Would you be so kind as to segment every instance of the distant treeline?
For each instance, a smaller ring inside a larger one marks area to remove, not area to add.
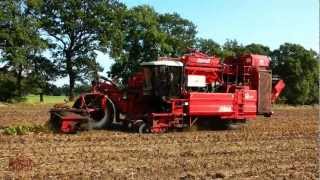
[[[306,49],[301,45],[290,43],[284,43],[278,49],[272,50],[267,46],[255,43],[244,45],[235,40],[228,40],[223,44],[219,44],[212,39],[198,38],[196,24],[176,13],[168,13],[162,14],[155,11],[152,7],[145,5],[129,8],[124,4],[116,0],[7,0],[0,2],[0,101],[5,101],[28,94],[44,93],[50,95],[59,95],[66,94],[72,99],[74,95],[82,91],[87,85],[77,87],[77,84],[88,84],[104,69],[96,62],[97,50],[106,53],[116,61],[108,75],[113,78],[117,77],[123,79],[124,85],[128,76],[137,71],[141,62],[154,60],[161,56],[170,56],[177,57],[186,53],[188,48],[195,48],[210,55],[219,56],[223,59],[228,56],[237,56],[244,53],[253,53],[267,55],[272,58],[272,66],[273,72],[285,80],[287,86],[281,98],[283,102],[293,104],[309,104],[318,103],[319,98],[319,83],[318,78],[319,72],[318,55],[315,51]],[[69,84],[60,88],[48,83],[62,77],[69,77]]]
[[[45,95],[58,96],[68,96],[69,85],[64,85],[60,87],[57,86],[49,83],[47,87],[43,89],[42,93]],[[83,93],[90,92],[91,88],[91,86],[87,84],[77,84],[74,89],[74,94],[77,96]]]

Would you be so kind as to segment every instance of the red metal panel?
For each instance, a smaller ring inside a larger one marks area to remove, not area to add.
[[[252,66],[259,67],[269,67],[270,61],[269,57],[267,56],[252,54],[251,53],[252,62]]]
[[[189,116],[220,116],[225,119],[237,119],[254,118],[256,115],[256,108],[257,94],[256,90],[246,90],[242,89],[237,91],[233,94],[233,93],[190,93],[189,104]]]
[[[206,77],[206,83],[210,84],[216,81],[220,81],[220,73],[219,75],[220,69],[216,68],[198,67],[186,67],[185,69],[186,73],[186,77],[188,75],[202,75]]]
[[[285,84],[283,80],[279,80],[273,88],[272,91],[272,102],[275,102],[277,98],[278,98],[280,94],[283,90],[285,88]]]
[[[245,90],[244,93],[244,101],[243,112],[245,117],[251,116],[251,118],[256,116],[256,112],[257,106],[256,104],[257,100],[257,91],[255,90]]]
[[[225,115],[229,115],[233,114],[233,94],[229,93],[206,93],[192,92],[191,94],[190,92],[189,103],[189,114],[192,116],[196,116]]]
[[[205,54],[199,52],[195,52],[195,53],[188,54],[182,57],[181,59],[183,63],[187,66],[191,66],[206,67],[215,67],[220,66],[220,59],[217,57],[212,57],[208,56]]]

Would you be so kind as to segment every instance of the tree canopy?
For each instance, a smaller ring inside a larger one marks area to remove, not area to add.
[[[165,33],[165,39],[164,43],[161,48],[160,53],[161,56],[169,56],[176,57],[181,56],[185,53],[186,53],[188,48],[193,47],[196,42],[195,38],[197,33],[196,26],[190,21],[181,17],[180,15],[176,13],[170,14],[171,13],[168,13],[164,14],[159,14],[158,19],[160,26],[160,31]]]
[[[91,79],[101,69],[95,60],[97,55],[95,50],[99,50],[105,52],[111,47],[112,42],[117,41],[119,34],[121,35],[118,22],[121,22],[121,16],[122,10],[125,6],[117,1],[113,0],[96,0],[92,1],[80,0],[31,0],[27,2],[29,10],[39,22],[41,27],[40,31],[50,45],[50,46],[55,62],[59,67],[62,75],[69,77],[69,95],[70,99],[73,99],[73,91],[76,80],[80,80],[91,75]]]
[[[248,53],[257,54],[270,56],[271,52],[270,48],[261,44],[252,43],[252,44],[247,45],[243,48],[245,49],[244,52],[244,53]]]
[[[14,79],[16,87],[15,94],[21,97],[22,93],[22,83],[25,78],[30,71],[32,71],[33,61],[37,57],[41,56],[41,53],[47,46],[46,42],[41,39],[39,35],[38,29],[39,25],[37,20],[33,18],[27,10],[24,1],[20,0],[10,0],[6,1],[1,1],[0,4],[0,44],[1,52],[0,61],[3,65],[2,66],[1,71],[10,74],[16,78],[9,78]],[[43,62],[39,61],[38,64]]]
[[[242,55],[240,54],[244,53],[244,49],[245,50],[242,44],[241,44],[236,40],[235,39],[233,40],[227,39],[225,43],[224,42],[222,49],[223,47],[223,58],[231,56],[237,56]]]
[[[211,39],[207,39],[199,38],[197,40],[196,47],[195,45],[196,49],[197,49],[211,56],[216,56],[220,57],[224,54],[223,53],[221,46],[216,42]]]
[[[319,97],[319,63],[317,57],[317,53],[311,50],[308,50],[297,44],[284,43],[286,44],[281,45],[279,49],[273,51],[271,56],[272,58],[272,64],[273,72],[281,77],[286,83],[286,88],[283,95],[288,103],[293,104],[305,104],[318,103]]]
[[[124,83],[130,75],[138,70],[140,63],[144,61],[151,61],[155,60],[160,56],[179,56],[185,53],[188,47],[192,47],[195,41],[196,29],[195,25],[191,22],[182,18],[177,14],[158,14],[154,9],[149,6],[144,5],[142,6],[138,6],[127,10],[125,15],[123,24],[124,26],[124,35],[122,47],[122,52],[118,56],[114,56],[116,63],[111,67],[111,71],[110,73],[112,77],[121,77]]]

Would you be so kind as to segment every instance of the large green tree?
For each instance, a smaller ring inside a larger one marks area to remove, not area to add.
[[[265,46],[261,44],[252,43],[250,44],[245,46],[244,49],[244,53],[249,53],[256,54],[265,55],[269,56],[271,53],[271,51],[269,47],[267,46]]]
[[[301,46],[297,44],[286,43],[282,45],[281,44],[280,48],[273,51],[271,56],[272,60],[273,73],[277,74],[286,82],[286,87],[283,95],[288,103],[293,104],[309,104],[318,102],[319,92],[319,83],[318,79],[319,71],[319,66],[317,58],[317,53],[312,50],[307,50]]]
[[[214,55],[219,57],[223,54],[221,46],[216,42],[211,39],[198,38],[197,40],[196,47],[195,45],[196,49],[197,49],[211,56],[213,56]]]
[[[124,84],[130,75],[139,69],[139,63],[146,61],[151,61],[155,60],[160,56],[179,56],[185,53],[189,47],[193,46],[195,41],[196,29],[195,25],[191,22],[181,17],[176,13],[170,14],[158,14],[154,9],[149,6],[144,5],[142,6],[138,6],[127,10],[123,25],[124,41],[121,52],[118,56],[114,56],[116,63],[111,68],[111,76],[123,78]]]
[[[133,73],[137,71],[141,62],[153,60],[157,58],[161,45],[164,41],[165,37],[164,33],[159,31],[159,23],[157,18],[157,14],[154,9],[148,6],[138,6],[131,9],[127,10],[123,21],[123,26],[124,41],[123,45],[121,49],[122,53],[114,57],[116,60],[115,64],[111,67],[111,76],[120,78],[125,82],[128,78]]]
[[[192,48],[195,44],[196,43],[196,39],[195,39],[197,31],[196,30],[196,26],[190,21],[181,17],[179,14],[175,13],[171,14],[170,13],[166,13],[164,14],[160,14],[158,15],[158,19],[160,27],[160,31],[165,33],[165,40],[163,45],[161,46],[161,50],[160,55],[163,56],[171,56],[175,57],[180,56],[187,52],[188,48]]]
[[[236,40],[231,40],[229,39],[224,43],[223,48],[223,58],[225,58],[231,56],[238,56],[244,53],[244,49],[245,50],[242,44],[241,44]]]
[[[16,94],[21,97],[22,93],[22,82],[25,76],[30,70],[31,61],[32,57],[38,56],[43,50],[46,46],[46,44],[40,37],[38,30],[38,23],[29,13],[26,9],[26,4],[24,0],[9,0],[5,1],[0,1],[0,33],[1,55],[0,59],[3,65],[2,70],[14,76],[16,80]]]
[[[75,86],[75,82],[90,74],[97,74],[97,71],[101,70],[96,61],[96,51],[111,52],[111,54],[117,54],[119,51],[117,47],[122,41],[121,23],[122,13],[125,8],[123,4],[115,0],[93,0],[89,1],[85,0],[29,0],[28,9],[41,23],[41,28],[42,36],[46,38],[50,44],[54,60],[60,68],[62,75],[67,75],[69,78],[69,98],[72,100],[74,96],[73,91]]]
[[[229,40],[229,39],[224,43],[223,48],[223,57],[233,56],[237,56],[248,53],[264,55],[268,55],[268,57],[271,53],[271,51],[269,47],[267,46],[261,45],[263,44],[252,43],[245,46],[241,44],[236,40]]]
[[[25,74],[27,74],[27,76],[25,80],[25,86],[29,91],[30,92],[36,94],[40,93],[41,95],[49,85],[48,85],[50,81],[54,81],[59,74],[59,72],[57,68],[52,61],[43,56],[39,55],[40,56],[31,56],[29,62],[29,71]]]

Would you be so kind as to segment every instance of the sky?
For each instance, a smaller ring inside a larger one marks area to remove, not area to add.
[[[210,38],[222,45],[228,39],[235,39],[244,45],[252,43],[258,43],[269,46],[272,49],[279,48],[280,45],[286,42],[299,44],[303,46],[307,49],[312,49],[319,52],[319,0],[196,0],[121,0],[130,8],[139,5],[146,4],[151,6],[159,13],[171,13],[176,12],[185,18],[193,22],[197,27],[198,32],[197,37]],[[98,53],[97,61],[105,68],[103,74],[108,71],[113,61],[106,54]],[[64,79],[56,81],[58,86],[68,82]]]

